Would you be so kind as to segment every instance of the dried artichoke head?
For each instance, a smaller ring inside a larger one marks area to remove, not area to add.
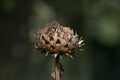
[[[81,38],[79,38],[78,34],[68,27],[62,26],[57,22],[53,22],[49,24],[46,27],[41,30],[38,31],[35,35],[35,47],[37,50],[41,50],[41,51],[46,53],[49,54],[53,54],[55,58],[58,55],[66,55],[72,57],[73,54],[81,48],[82,45],[83,47],[84,43],[83,44],[84,39],[83,41],[81,36]]]

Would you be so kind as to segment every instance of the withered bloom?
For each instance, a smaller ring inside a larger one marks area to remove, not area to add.
[[[41,30],[38,31],[35,35],[35,48],[38,50],[42,50],[40,51],[47,53],[45,54],[50,54],[54,55],[55,58],[58,55],[66,55],[72,57],[73,54],[81,48],[81,46],[85,45],[84,44],[83,41],[85,40],[82,40],[82,37],[79,38],[78,34],[68,27],[62,26],[58,23],[57,22],[53,22],[49,24],[46,27]]]

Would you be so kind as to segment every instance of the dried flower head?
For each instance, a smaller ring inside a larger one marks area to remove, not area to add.
[[[47,54],[53,54],[55,58],[58,55],[66,55],[72,57],[72,55],[84,45],[82,38],[83,37],[79,38],[78,39],[78,34],[68,27],[61,26],[61,25],[56,22],[53,22],[49,24],[43,29],[38,31],[35,35],[35,48],[38,50],[40,50],[46,53]]]

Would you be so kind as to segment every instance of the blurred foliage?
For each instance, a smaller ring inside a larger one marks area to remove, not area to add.
[[[0,37],[0,80],[50,80],[50,75],[52,67],[54,60],[52,56],[45,57],[45,56],[33,50],[33,45],[34,39],[32,35],[32,33],[34,33],[38,30],[44,27],[50,22],[55,20],[66,26],[69,26],[75,30],[81,37],[82,35],[85,40],[86,46],[85,44],[84,49],[86,49],[72,59],[65,57],[61,60],[64,66],[65,70],[65,74],[63,78],[63,80],[119,80],[120,78],[119,73],[120,75],[120,35],[119,37],[120,31],[120,1],[118,0],[62,0],[8,0],[1,0],[0,3]]]
[[[16,0],[4,0],[3,3],[4,10],[9,13],[9,12],[13,11],[14,7],[15,9]]]

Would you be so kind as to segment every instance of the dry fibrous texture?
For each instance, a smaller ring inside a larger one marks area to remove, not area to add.
[[[58,55],[66,55],[72,57],[73,54],[81,48],[81,46],[85,45],[84,44],[83,41],[85,40],[82,40],[82,37],[79,38],[78,34],[68,27],[62,26],[57,22],[53,22],[49,24],[46,27],[41,30],[38,31],[35,35],[35,47],[37,50],[41,50],[41,51],[46,53],[47,54],[52,54],[56,57]]]

